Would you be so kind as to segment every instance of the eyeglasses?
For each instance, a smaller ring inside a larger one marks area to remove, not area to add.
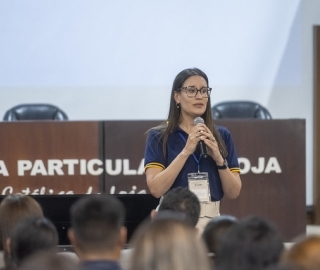
[[[188,87],[183,87],[176,90],[177,91],[185,90],[188,97],[193,98],[191,97],[196,97],[199,91],[203,98],[208,98],[210,95],[212,88],[206,87],[202,87],[200,90],[198,89],[194,86],[186,86]]]

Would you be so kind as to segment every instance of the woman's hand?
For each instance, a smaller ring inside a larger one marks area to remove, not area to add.
[[[201,131],[198,134],[198,138],[204,142],[207,146],[208,150],[208,153],[218,165],[223,165],[224,160],[222,156],[221,155],[219,147],[217,142],[211,131],[210,131],[208,127],[203,124],[201,124]],[[199,124],[195,127],[200,126]]]
[[[233,173],[228,169],[224,169],[226,170],[218,170],[222,185],[223,190],[226,197],[231,198],[237,198],[239,195],[242,186],[240,176],[238,173]],[[202,134],[198,137],[206,144],[208,149],[208,153],[214,160],[218,166],[222,166],[224,162],[224,160],[220,152],[217,141],[216,140],[210,130],[204,125],[203,124],[203,128],[206,130],[198,133]]]
[[[186,154],[191,155],[193,154],[200,140],[200,135],[203,133],[205,133],[205,125],[203,124],[196,124],[198,125],[194,126],[190,133],[189,133],[187,141],[185,146],[183,150]]]

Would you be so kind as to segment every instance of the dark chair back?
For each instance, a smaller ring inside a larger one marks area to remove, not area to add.
[[[255,102],[249,101],[225,101],[227,102],[222,102],[214,105],[212,108],[212,114],[214,119],[225,118],[246,118],[267,119],[272,119],[271,115],[268,110],[261,105]]]
[[[31,120],[68,120],[68,118],[64,111],[53,105],[49,104],[21,104],[10,109],[6,112],[3,118],[4,121],[10,121]]]

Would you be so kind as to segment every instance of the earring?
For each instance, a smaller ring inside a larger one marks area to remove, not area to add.
[[[178,103],[176,103],[177,110],[178,109],[180,108],[180,104]]]

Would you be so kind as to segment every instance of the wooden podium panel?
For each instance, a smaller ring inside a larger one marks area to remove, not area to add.
[[[37,194],[72,194],[97,193],[100,188],[100,183],[103,175],[94,175],[90,174],[96,169],[95,160],[102,157],[102,143],[101,130],[102,124],[98,122],[68,122],[52,121],[42,122],[34,121],[26,122],[0,122],[0,187],[1,195],[12,193]]]
[[[144,157],[145,143],[147,138],[146,131],[160,123],[159,121],[104,121],[105,149],[106,170],[105,181],[105,189],[106,193],[127,193],[131,194],[144,193],[149,193],[146,183],[144,172]]]
[[[242,188],[240,196],[234,200],[223,198],[221,205],[221,213],[234,215],[238,217],[244,217],[250,215],[258,215],[272,220],[280,230],[284,238],[288,241],[300,234],[305,234],[306,226],[306,167],[305,124],[305,120],[226,120],[216,121],[230,130],[235,143],[239,159],[241,170]]]

